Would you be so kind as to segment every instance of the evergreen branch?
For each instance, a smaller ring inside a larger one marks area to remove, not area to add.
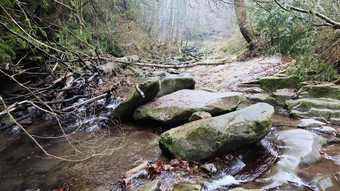
[[[340,23],[333,20],[322,14],[318,12],[313,12],[315,11],[300,8],[288,5],[290,6],[287,8],[284,7],[278,0],[274,0],[277,5],[284,10],[290,12],[291,10],[302,13],[309,14],[314,14],[319,18],[325,21],[330,24],[331,24],[334,29],[340,29]]]

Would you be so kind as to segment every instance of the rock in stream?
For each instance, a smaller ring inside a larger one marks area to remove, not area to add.
[[[135,111],[133,117],[137,120],[154,120],[166,124],[178,122],[182,121],[186,121],[190,118],[192,114],[198,111],[204,111],[208,112],[213,115],[223,113],[234,110],[245,98],[242,93],[213,93],[204,91],[196,90],[181,90],[171,94],[161,97],[152,102],[139,107]]]
[[[243,146],[256,143],[266,136],[270,132],[272,123],[272,117],[274,113],[274,109],[271,105],[264,103],[259,103],[243,109],[216,117],[195,121],[172,129],[162,134],[159,140],[160,147],[164,152],[183,159],[197,161],[209,159],[237,149]]]

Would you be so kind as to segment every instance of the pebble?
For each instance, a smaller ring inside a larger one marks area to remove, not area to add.
[[[21,130],[19,126],[15,125],[16,126],[13,126],[12,130],[10,132],[11,135],[15,135],[20,133]]]

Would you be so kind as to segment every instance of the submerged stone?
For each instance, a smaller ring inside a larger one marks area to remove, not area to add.
[[[136,108],[148,102],[153,100],[159,91],[161,86],[160,81],[158,78],[153,78],[139,85],[140,90],[144,93],[145,98],[135,89],[128,97],[113,110],[110,116],[110,120],[111,122],[115,122],[115,120],[119,120],[123,121],[128,119],[131,118],[133,113]]]
[[[147,104],[141,106],[136,109],[133,115],[135,120],[154,120],[163,123],[173,123],[182,121],[186,121],[190,118],[192,114],[198,111],[203,111],[208,112],[213,115],[215,114],[219,114],[234,110],[238,105],[240,103],[245,100],[244,94],[235,92],[229,93],[213,93],[204,91],[194,90],[180,90],[173,93],[159,98]]]
[[[161,89],[157,95],[157,97],[159,97],[175,92],[179,90],[186,89],[194,89],[195,87],[195,79],[190,77],[178,77],[174,78],[166,78],[161,81]]]
[[[300,82],[299,78],[294,76],[280,75],[273,75],[275,76],[264,77],[259,79],[260,87],[266,91],[271,92],[272,92],[278,89],[289,88],[299,88],[300,86]]]
[[[159,140],[160,148],[166,153],[170,154],[175,157],[179,157],[183,159],[197,161],[209,159],[235,150],[243,146],[256,143],[266,136],[270,132],[272,123],[272,117],[274,113],[274,109],[271,105],[264,103],[259,103],[240,110],[219,116],[192,122],[172,129],[162,134]]]

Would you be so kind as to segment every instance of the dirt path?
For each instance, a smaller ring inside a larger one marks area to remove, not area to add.
[[[261,77],[267,76],[278,72],[282,69],[286,68],[290,63],[285,62],[279,57],[274,57],[268,58],[263,57],[257,58],[247,61],[241,62],[234,62],[229,64],[216,66],[199,66],[192,68],[188,69],[189,72],[195,75],[198,80],[195,87],[202,88],[208,88],[213,89],[224,92],[231,91],[240,91],[240,88],[237,86],[241,83],[253,81]]]

